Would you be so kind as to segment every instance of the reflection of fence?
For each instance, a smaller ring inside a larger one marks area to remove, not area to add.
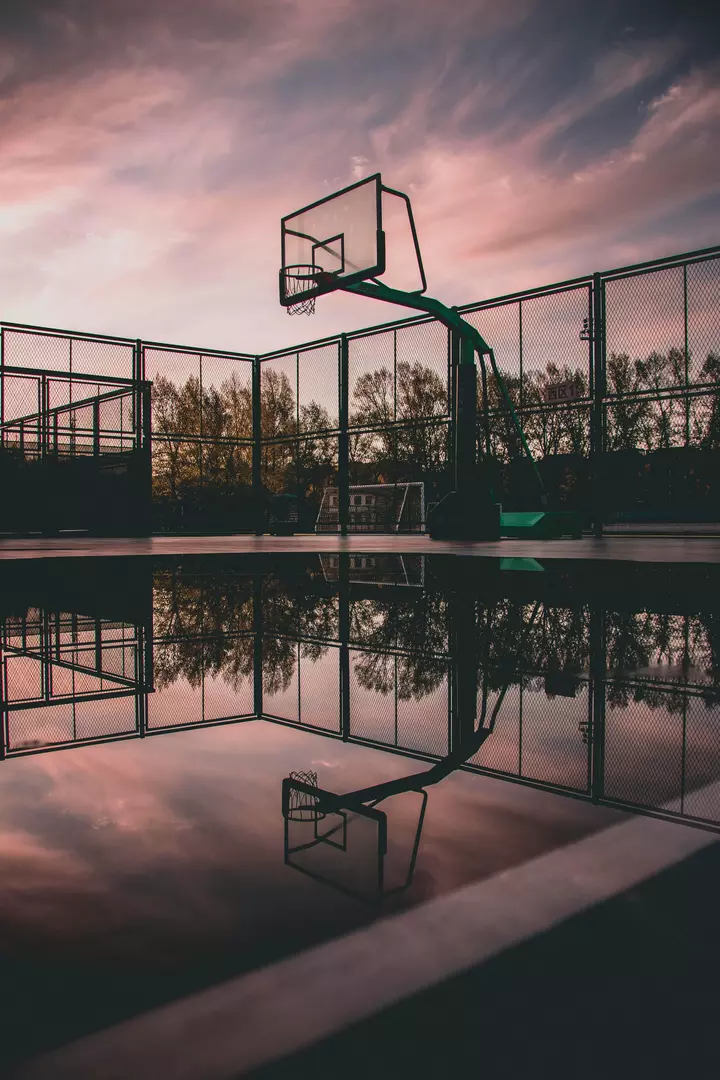
[[[427,578],[420,558],[358,565],[359,555],[325,557],[313,564],[293,556],[285,578],[280,567],[218,573],[160,571],[154,577],[154,640],[141,626],[31,610],[3,621],[0,697],[5,715],[0,748],[11,754],[112,737],[127,737],[257,718],[411,757],[434,761],[464,744],[469,718],[475,727],[492,725],[492,733],[463,768],[512,781],[620,807],[719,827],[717,782],[720,777],[720,677],[714,593],[692,614],[677,614],[676,604],[651,591],[650,611],[624,600],[618,609],[580,595],[574,603],[562,574],[561,602],[528,600],[530,582],[511,600],[504,590],[518,591],[514,575],[496,581],[489,598],[485,575],[475,583],[466,572],[443,586],[431,562]]]
[[[720,827],[720,803],[711,786],[720,778],[720,681],[704,666],[714,647],[714,616],[615,613],[589,605],[573,609],[543,604],[531,630],[527,603],[503,600],[490,605],[477,604],[474,619],[478,642],[490,628],[489,647],[477,666],[475,717],[495,715],[493,733],[463,768],[617,807]],[[462,737],[457,714],[466,651],[451,648],[458,600],[451,595],[426,592],[407,602],[400,591],[391,597],[355,576],[349,563],[339,575],[339,609],[331,633],[323,636],[321,623],[288,622],[276,596],[267,599],[262,616],[263,683],[257,710],[265,719],[411,757],[434,761],[452,751]],[[515,653],[517,663],[508,667],[507,657]]]
[[[145,695],[152,675],[143,627],[67,613],[52,613],[39,609],[29,609],[21,615],[3,620],[0,644],[2,671],[2,745],[7,756],[41,750],[142,734],[145,724]]]

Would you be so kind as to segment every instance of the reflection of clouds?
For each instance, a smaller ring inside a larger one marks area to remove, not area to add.
[[[249,938],[292,901],[294,877],[283,876],[279,802],[281,777],[310,762],[331,790],[346,790],[402,775],[417,764],[361,747],[339,744],[331,757],[313,757],[317,747],[310,734],[262,723],[233,728],[219,728],[9,761],[1,772],[0,872],[5,883],[2,896],[4,925],[22,927],[43,939],[68,938],[81,942],[90,929],[101,934],[97,949],[114,952],[113,929],[123,928],[123,949],[131,929],[139,936],[132,946],[133,956],[160,947],[178,935],[189,934],[189,941],[214,940],[228,934]],[[496,817],[500,784],[488,790],[479,777],[452,777],[434,791],[431,801],[445,807],[425,833],[438,850],[432,861],[452,865],[458,859],[452,810],[454,793],[464,790],[471,817],[461,814],[471,830],[472,815]],[[475,874],[484,862],[463,849],[464,870],[442,870],[442,874]],[[507,842],[504,825],[489,841],[500,859]],[[578,816],[570,803],[555,811],[561,818]],[[519,804],[534,796],[520,793]],[[293,917],[303,924],[302,910]]]

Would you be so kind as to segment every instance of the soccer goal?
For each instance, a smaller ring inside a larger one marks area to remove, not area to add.
[[[394,484],[351,485],[349,489],[348,532],[423,532],[425,524],[424,484],[420,482],[405,482]],[[339,491],[337,487],[327,487],[324,492],[315,527],[316,533],[336,533],[340,531],[340,510]]]

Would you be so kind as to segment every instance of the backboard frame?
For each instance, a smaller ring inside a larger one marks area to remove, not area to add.
[[[374,807],[358,803],[351,806],[345,805],[337,794],[306,783],[294,777],[285,777],[282,786],[282,803],[284,823],[284,861],[285,865],[321,883],[358,900],[369,901],[382,897],[384,893],[385,861],[388,849],[387,828],[387,815]],[[377,837],[375,860],[373,870],[374,882],[368,891],[358,891],[345,885],[331,876],[312,869],[293,858],[304,851],[324,845],[344,854],[348,854],[347,832],[350,815],[367,819],[375,826]],[[305,827],[311,831],[309,838],[298,844],[290,842],[290,793],[293,789],[317,798],[319,807],[328,801],[332,808]],[[337,820],[332,825],[331,818]]]
[[[383,195],[400,198],[405,204],[422,286],[411,295],[420,295],[426,291],[427,285],[410,198],[404,193],[383,185],[380,173],[376,173],[343,188],[281,218],[281,267],[279,273],[279,296],[281,305],[289,309],[304,301],[333,291],[346,289],[365,281],[373,281],[386,271],[386,241],[383,226]],[[346,240],[344,231],[321,238],[291,228],[291,222],[349,193],[371,184],[375,186],[374,200],[375,212],[375,265],[362,267],[355,272],[345,273],[346,257]],[[305,271],[318,267],[318,275],[308,288],[297,288],[291,292],[286,289],[286,270],[302,267]],[[306,249],[289,256],[286,239],[294,236],[307,243]],[[320,254],[324,248],[330,255],[330,266]],[[339,242],[339,250],[330,250],[328,245]]]
[[[319,199],[281,218],[281,266],[279,276],[280,303],[286,307],[303,300],[381,275],[385,269],[385,237],[382,227],[382,185],[380,173],[376,173]],[[289,222],[363,186],[375,184],[376,244],[376,259],[374,265],[340,277],[345,265],[345,250],[344,233],[322,238],[314,237],[293,230],[288,226]],[[312,287],[292,294],[286,294],[284,271],[286,267],[294,265],[298,260],[288,258],[286,240],[287,235],[295,235],[310,242],[311,265],[323,266],[316,262],[316,256],[323,246],[340,239],[341,253],[341,270],[328,269]]]

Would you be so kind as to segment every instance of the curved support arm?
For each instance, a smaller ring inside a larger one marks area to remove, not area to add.
[[[477,330],[464,320],[454,308],[448,307],[438,300],[419,293],[411,293],[390,288],[380,282],[361,282],[346,287],[346,291],[382,300],[386,302],[412,308],[433,315],[443,324],[449,328],[457,331],[466,337],[471,337],[476,350],[482,354],[487,354],[490,350],[488,345]]]

